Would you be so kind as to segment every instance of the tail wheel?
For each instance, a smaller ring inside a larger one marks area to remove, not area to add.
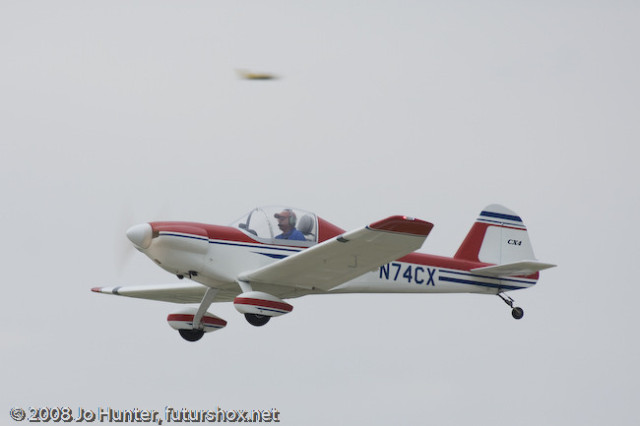
[[[256,326],[262,326],[268,323],[271,317],[263,315],[246,313],[245,316],[246,319],[251,325]]]
[[[518,307],[514,307],[512,310],[512,315],[514,319],[518,320],[524,317],[524,312],[522,308]]]
[[[524,317],[524,311],[522,308],[514,306],[514,300],[510,297],[502,292],[501,292],[497,294],[504,302],[512,308],[512,315],[514,319],[518,320]]]
[[[194,342],[200,340],[204,334],[204,330],[183,329],[179,329],[181,330],[178,330],[182,338],[190,342]]]

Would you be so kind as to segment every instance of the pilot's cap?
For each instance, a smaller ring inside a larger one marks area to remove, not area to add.
[[[273,216],[278,219],[283,218],[287,218],[294,217],[295,219],[295,215],[290,209],[286,209],[279,213],[277,213]]]
[[[290,226],[295,226],[296,222],[296,216],[294,212],[290,209],[286,209],[281,212],[274,215],[275,218],[280,219],[288,219],[288,222]]]

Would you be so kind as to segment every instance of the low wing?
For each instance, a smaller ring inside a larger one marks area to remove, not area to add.
[[[201,303],[207,287],[203,285],[195,283],[178,283],[174,284],[165,284],[130,286],[100,287],[92,288],[92,291],[99,293],[110,294],[135,298],[178,303]],[[220,289],[215,298],[215,302],[223,302],[232,301],[240,292],[234,283],[233,288],[227,289]]]
[[[535,260],[525,260],[499,265],[491,266],[472,269],[471,272],[497,277],[506,276],[528,276],[542,270],[551,268],[557,265],[540,262]]]
[[[395,260],[420,248],[434,224],[417,219],[400,216],[393,216],[359,229],[341,235],[262,268],[241,274],[238,279],[251,284],[287,286],[314,291],[322,290],[327,291],[334,287],[357,277],[391,261]]]

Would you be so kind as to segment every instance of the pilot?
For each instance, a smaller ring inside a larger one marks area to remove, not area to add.
[[[296,216],[294,212],[290,209],[286,209],[281,212],[274,215],[274,216],[278,221],[278,226],[282,233],[282,234],[276,236],[275,239],[280,239],[295,240],[306,241],[304,235],[300,231],[295,228],[296,222]]]

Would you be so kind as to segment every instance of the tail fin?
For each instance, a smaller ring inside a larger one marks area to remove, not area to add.
[[[479,262],[497,264],[507,264],[525,260],[536,260],[533,251],[526,228],[521,218],[514,212],[498,204],[493,204],[486,207],[479,216],[453,258]]]

